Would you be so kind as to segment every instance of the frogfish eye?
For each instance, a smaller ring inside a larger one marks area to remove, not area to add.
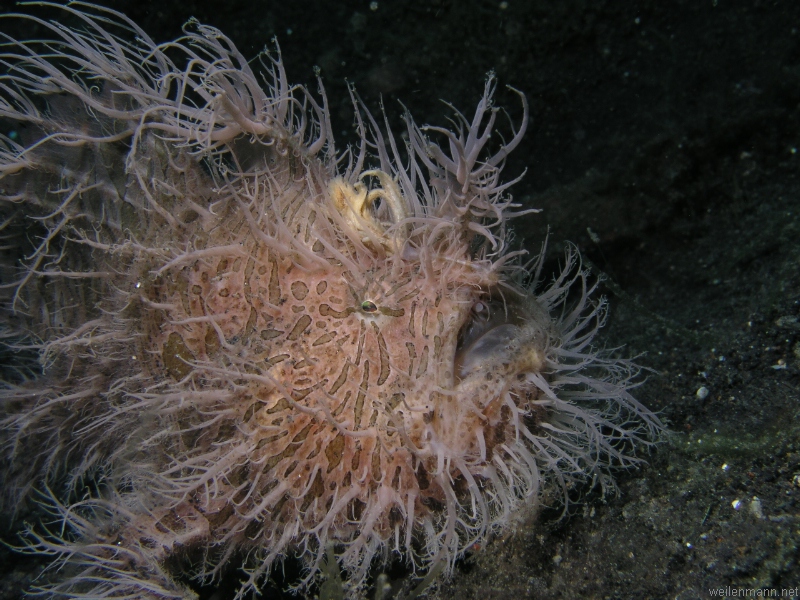
[[[378,309],[377,305],[374,302],[366,300],[361,303],[361,308],[364,312],[371,313],[376,312]]]

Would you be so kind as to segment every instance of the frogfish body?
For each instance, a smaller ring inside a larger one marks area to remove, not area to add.
[[[120,12],[83,4],[60,9],[82,22],[78,29],[38,19],[54,40],[6,43],[0,80],[0,181],[2,322],[6,351],[18,354],[0,390],[4,501],[18,510],[31,497],[45,506],[55,521],[26,527],[21,550],[55,557],[40,589],[55,597],[192,598],[187,581],[209,582],[234,564],[246,573],[236,598],[253,592],[285,556],[296,555],[307,568],[300,586],[312,585],[327,555],[336,557],[352,596],[362,593],[371,567],[396,555],[416,568],[450,569],[464,550],[500,531],[548,487],[565,491],[584,479],[610,485],[608,468],[635,464],[634,447],[652,444],[663,425],[628,393],[637,367],[591,346],[606,307],[572,249],[561,274],[544,287],[538,260],[524,265],[509,243],[509,220],[522,212],[500,177],[505,158],[521,140],[529,115],[523,94],[523,121],[501,145],[489,143],[498,111],[492,104],[495,82],[490,77],[472,120],[456,112],[456,130],[419,126],[407,115],[407,139],[402,143],[355,103],[361,146],[336,153],[325,97],[288,84],[278,53],[262,56],[263,82],[229,39],[215,29],[190,21],[183,39],[159,46]]]

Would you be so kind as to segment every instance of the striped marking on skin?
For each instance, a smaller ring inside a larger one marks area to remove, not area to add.
[[[378,482],[382,481],[382,476],[380,454],[381,445],[376,445],[372,453],[372,477],[373,481]]]
[[[304,241],[307,245],[309,243],[312,235],[313,225],[315,221],[317,216],[317,211],[313,210],[309,212],[307,220],[305,226],[305,234]]]
[[[333,417],[337,417],[342,414],[352,396],[352,391],[348,390],[345,394],[344,399],[336,409],[332,413]]]
[[[423,348],[420,359],[415,376],[418,379],[424,375],[427,371],[428,363],[429,352],[429,348],[426,344]]]
[[[417,296],[420,292],[420,288],[417,288],[399,298],[397,301],[398,304],[401,304],[406,301]]]
[[[410,278],[406,278],[406,279],[399,281],[392,286],[386,294],[386,297],[391,297],[395,295],[397,291],[406,285],[410,282]]]
[[[347,307],[344,311],[338,311],[332,308],[329,304],[324,303],[319,306],[319,312],[321,316],[326,317],[332,317],[338,319],[342,319],[353,313],[355,309],[351,307]]]
[[[269,367],[273,366],[289,358],[291,356],[285,353],[281,354],[268,358],[264,363]]]
[[[363,413],[363,409],[367,392],[369,387],[369,361],[365,359],[362,380],[360,384],[354,407],[354,429],[357,430],[361,428],[361,420]]]
[[[321,471],[317,471],[311,486],[305,496],[302,504],[300,508],[300,512],[305,512],[313,502],[324,494],[324,483],[321,475]]]
[[[249,317],[242,334],[242,339],[248,340],[255,330],[257,317],[257,313],[255,309],[251,306]]]
[[[361,446],[359,441],[357,447],[356,452],[355,452],[351,461],[351,471],[357,471],[359,467],[362,450]]]
[[[375,322],[373,322],[372,326],[377,339],[379,351],[379,376],[377,381],[377,385],[380,386],[384,384],[388,378],[391,370],[389,362],[389,356],[386,342],[379,328]]]
[[[311,317],[305,313],[304,315],[300,317],[292,329],[287,336],[287,340],[294,341],[298,339],[310,325],[312,321]]]
[[[333,384],[329,392],[330,395],[335,395],[344,384],[346,384],[348,371],[351,365],[349,358],[346,362],[339,375]]]
[[[409,378],[412,374],[413,370],[413,363],[417,356],[415,347],[412,342],[406,342],[406,346],[409,356],[409,363],[408,372]]]
[[[334,439],[329,443],[325,450],[325,453],[328,463],[327,473],[329,473],[334,469],[339,466],[343,457],[343,453],[345,445],[345,441],[344,436],[339,432]]]
[[[337,334],[331,332],[322,335],[312,342],[312,347],[315,347],[326,344],[333,340]]]
[[[263,470],[264,473],[269,473],[281,460],[293,456],[300,447],[307,437],[313,424],[314,423],[309,423],[299,432],[295,436],[288,444],[284,450],[278,454],[271,457],[265,462]]]
[[[281,291],[279,279],[278,266],[277,260],[272,256],[269,257],[270,267],[270,274],[268,286],[268,295],[269,303],[275,306],[280,305]]]
[[[294,389],[291,393],[292,398],[296,401],[302,400],[314,391],[324,386],[327,382],[327,380],[323,380],[323,381],[309,387],[300,389]]]
[[[366,334],[366,323],[362,320],[360,324],[360,329],[358,339],[357,352],[355,361],[354,365],[358,366],[360,365]]]

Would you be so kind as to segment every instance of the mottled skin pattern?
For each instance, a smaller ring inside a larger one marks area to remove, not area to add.
[[[456,454],[465,464],[490,460],[496,445],[514,433],[504,395],[513,386],[520,406],[539,396],[533,384],[520,385],[514,376],[542,366],[543,338],[531,336],[523,358],[479,370],[466,382],[455,376],[459,333],[474,317],[474,308],[496,284],[497,275],[488,264],[470,263],[466,236],[433,257],[430,275],[424,275],[418,258],[404,259],[382,250],[358,279],[321,241],[331,237],[329,211],[340,210],[330,195],[356,192],[339,181],[335,190],[285,189],[274,197],[291,199],[289,206],[275,206],[298,243],[322,260],[308,264],[295,253],[279,252],[253,232],[238,205],[206,231],[201,220],[191,221],[186,236],[202,260],[179,259],[174,266],[158,268],[156,278],[143,272],[141,289],[150,313],[146,320],[152,326],[141,352],[153,373],[190,384],[199,371],[230,370],[232,352],[247,374],[226,401],[227,409],[236,416],[237,427],[227,428],[225,443],[237,447],[238,464],[232,477],[214,478],[214,496],[234,498],[235,512],[214,503],[199,510],[215,522],[214,533],[236,536],[238,544],[267,547],[290,526],[312,530],[321,523],[335,525],[337,537],[367,535],[383,540],[411,536],[414,520],[425,516],[433,522],[448,500],[439,479],[444,471],[462,497],[468,485],[457,468],[444,469],[431,442]],[[211,450],[196,435],[179,450],[188,457]],[[221,434],[206,441],[220,444]],[[327,244],[337,246],[336,235]],[[375,231],[383,226],[373,219]]]
[[[249,596],[287,555],[297,556],[306,568],[298,587],[312,586],[326,557],[334,556],[345,576],[349,596],[363,595],[370,569],[398,556],[414,569],[448,573],[465,550],[508,526],[522,507],[535,504],[544,487],[562,491],[587,480],[611,488],[609,468],[635,464],[634,447],[651,445],[663,425],[628,393],[637,372],[635,365],[591,346],[606,307],[573,250],[552,283],[541,286],[541,259],[524,265],[508,245],[508,221],[519,213],[500,177],[504,161],[523,136],[529,113],[523,94],[521,123],[490,147],[498,111],[492,105],[495,82],[489,78],[472,120],[456,112],[453,130],[418,127],[408,115],[404,144],[356,107],[360,147],[336,152],[326,101],[288,83],[278,56],[262,55],[263,81],[221,32],[190,21],[183,39],[159,47],[123,15],[100,7],[71,5],[60,9],[84,23],[81,30],[39,20],[58,42],[7,42],[0,55],[0,203],[1,351],[20,354],[0,383],[0,462],[5,506],[19,512],[35,497],[53,518],[23,527],[22,551],[54,557],[41,589],[49,596],[69,598],[195,598],[177,576],[207,583],[233,568],[246,573],[235,597]]]
[[[146,352],[160,353],[162,368],[176,377],[187,376],[191,369],[184,360],[216,361],[221,349],[219,331],[252,368],[253,381],[235,398],[246,429],[264,436],[248,455],[248,471],[263,471],[262,485],[248,498],[247,506],[273,507],[268,520],[279,523],[291,514],[302,513],[309,524],[321,522],[336,501],[340,504],[355,486],[371,490],[389,488],[401,506],[441,495],[431,491],[426,470],[408,451],[406,437],[420,448],[426,423],[435,421],[433,390],[453,388],[452,368],[458,333],[471,308],[470,297],[422,283],[413,263],[394,271],[390,265],[365,274],[372,281],[364,286],[350,280],[347,270],[332,262],[329,269],[301,272],[291,261],[244,242],[243,247],[252,258],[221,259],[185,269],[190,295],[154,284],[152,292],[154,302],[180,303],[169,319],[178,323],[209,315],[219,316],[212,325],[203,321],[176,326],[161,323]],[[337,509],[343,522],[348,512],[360,515],[365,505],[357,496]],[[390,531],[389,511],[383,507],[379,530]],[[418,478],[428,490],[420,498]],[[375,307],[361,308],[364,301],[374,302]]]

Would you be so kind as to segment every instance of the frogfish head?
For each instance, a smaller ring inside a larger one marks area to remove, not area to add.
[[[330,543],[342,545],[343,564],[352,572],[366,569],[374,549],[392,549],[450,563],[464,548],[482,539],[539,489],[538,459],[530,441],[547,409],[549,347],[560,334],[545,305],[537,301],[504,237],[512,204],[496,183],[499,160],[480,153],[487,136],[473,130],[456,139],[484,162],[447,170],[465,157],[458,153],[443,167],[428,139],[409,119],[409,152],[429,162],[431,182],[421,187],[397,162],[384,159],[380,167],[332,177],[328,169],[298,152],[291,166],[240,175],[220,188],[220,195],[234,198],[210,225],[197,218],[191,235],[194,254],[140,274],[149,311],[147,345],[151,371],[172,376],[171,387],[195,386],[198,379],[231,395],[227,405],[238,407],[239,485],[227,483],[238,507],[223,526],[243,545],[278,548],[289,531],[314,531],[318,554]],[[489,80],[475,120],[479,127],[494,117]],[[195,440],[186,455],[206,457],[220,438],[209,435],[206,445]],[[508,152],[522,135],[521,129],[500,152]],[[239,523],[259,522],[258,534]]]

